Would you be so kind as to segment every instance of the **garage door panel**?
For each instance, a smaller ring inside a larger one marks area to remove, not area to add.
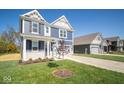
[[[98,54],[99,52],[99,48],[97,47],[91,47],[91,53],[94,54]]]

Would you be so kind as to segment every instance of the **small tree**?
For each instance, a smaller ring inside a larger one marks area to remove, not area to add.
[[[17,49],[15,44],[13,43],[9,43],[7,46],[7,51],[8,53],[12,53],[17,52]]]
[[[6,51],[6,45],[2,39],[1,40],[1,35],[0,37],[0,53],[5,53]]]

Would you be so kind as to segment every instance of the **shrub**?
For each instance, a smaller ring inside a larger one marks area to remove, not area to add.
[[[42,62],[47,62],[47,59],[42,59]]]
[[[55,63],[48,63],[48,67],[53,68],[54,67],[58,67],[59,65]]]
[[[41,62],[42,62],[42,59],[40,58],[37,59]]]
[[[34,63],[38,63],[42,61],[42,59],[40,58],[36,59],[32,62]]]

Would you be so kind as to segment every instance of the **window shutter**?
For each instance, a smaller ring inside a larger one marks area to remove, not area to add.
[[[30,39],[29,48],[31,51],[32,49],[32,41]]]
[[[30,26],[29,24],[30,32],[32,32],[32,22],[30,20]]]
[[[32,50],[32,41],[30,40],[26,40],[26,50]]]
[[[39,22],[39,34],[41,34],[41,24]]]
[[[44,48],[44,41],[39,41],[39,50],[43,50]]]

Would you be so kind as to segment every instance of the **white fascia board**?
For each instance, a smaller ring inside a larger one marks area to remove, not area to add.
[[[57,19],[51,23],[50,22],[51,25],[55,24],[55,23],[63,18],[65,19],[71,29],[74,31],[73,28],[70,24],[67,19],[63,14],[62,16]]]
[[[21,16],[29,15],[30,14],[34,12],[36,12],[40,17],[40,18],[46,22],[47,22],[36,9],[34,10],[29,12],[22,15]]]

